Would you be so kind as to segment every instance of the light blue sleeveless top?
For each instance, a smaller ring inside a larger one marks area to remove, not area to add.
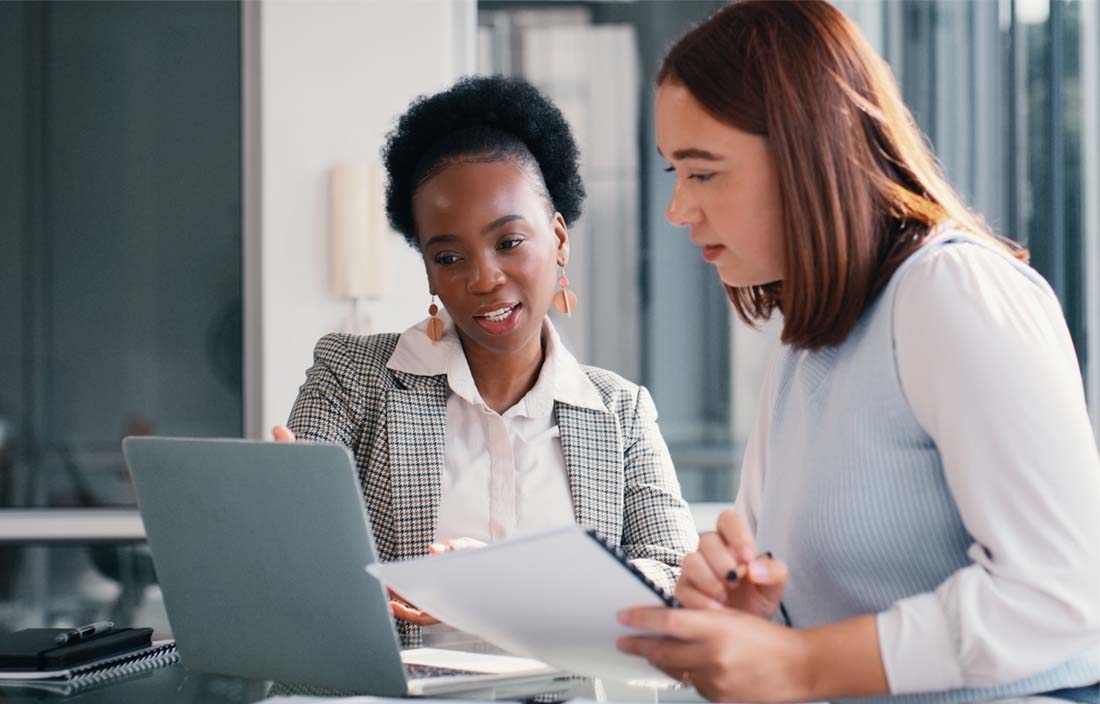
[[[936,445],[914,418],[900,386],[893,345],[893,302],[903,270],[942,246],[993,246],[967,235],[949,234],[929,242],[905,262],[878,297],[870,304],[848,338],[839,346],[811,352],[784,347],[780,352],[765,459],[765,475],[756,536],[758,547],[789,563],[791,575],[783,601],[792,626],[808,627],[887,610],[898,600],[933,590],[954,572],[971,564],[966,551],[975,542],[965,528],[948,487]],[[1096,648],[1041,674],[991,688],[867,698],[891,702],[952,703],[1046,692],[1100,679],[1100,649]],[[1035,271],[1004,254],[1024,277],[1047,289],[1047,285]]]

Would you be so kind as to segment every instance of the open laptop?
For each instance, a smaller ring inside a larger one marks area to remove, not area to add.
[[[351,454],[343,446],[315,443],[272,443],[237,440],[130,437],[122,444],[182,664],[191,669],[379,696],[430,695],[487,690],[519,697],[567,688],[565,677],[540,662],[501,656],[495,658],[442,651],[449,667],[438,667],[440,650],[400,650],[384,586],[364,571],[377,557]]]

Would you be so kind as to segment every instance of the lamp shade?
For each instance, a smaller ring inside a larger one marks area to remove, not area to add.
[[[338,297],[353,298],[380,298],[384,292],[385,239],[388,231],[383,208],[383,182],[381,166],[378,162],[341,164],[333,166],[331,175],[332,217],[333,293]]]

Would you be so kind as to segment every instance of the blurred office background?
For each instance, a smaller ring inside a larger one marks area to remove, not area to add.
[[[129,434],[261,437],[287,414],[319,336],[331,330],[398,331],[424,317],[429,300],[419,257],[394,234],[378,250],[386,265],[379,297],[357,303],[333,295],[329,174],[334,164],[375,160],[383,137],[410,99],[473,72],[523,75],[557,100],[579,136],[590,199],[574,234],[570,278],[583,305],[560,329],[581,360],[619,371],[652,389],[687,498],[700,506],[731,501],[763,370],[776,339],[776,324],[756,332],[733,318],[715,277],[684,233],[666,224],[663,214],[671,183],[652,141],[653,76],[667,44],[722,3],[709,1],[517,2],[510,0],[264,2],[0,2],[0,302],[0,630],[91,621],[101,617],[168,628],[122,460],[119,440]],[[1094,422],[1100,403],[1100,12],[1093,0],[844,0],[839,3],[892,65],[908,102],[956,187],[1001,233],[1023,242],[1060,297],[1076,344]]]

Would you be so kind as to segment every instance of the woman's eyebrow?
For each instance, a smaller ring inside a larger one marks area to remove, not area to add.
[[[515,221],[525,221],[524,217],[518,214],[509,214],[496,219],[487,225],[482,229],[481,234],[484,235],[508,223]]]
[[[424,249],[429,249],[432,245],[442,243],[451,242],[459,240],[458,236],[453,234],[441,234],[430,237],[424,244]]]
[[[674,151],[671,158],[674,160],[696,159],[708,161],[721,161],[724,157],[709,151],[698,148],[685,148]]]
[[[509,214],[496,219],[481,229],[481,234],[485,235],[513,221],[527,221],[522,215],[516,214]],[[461,239],[458,235],[452,234],[438,234],[430,238],[425,242],[424,247],[426,249],[436,244],[446,243],[458,241]]]

